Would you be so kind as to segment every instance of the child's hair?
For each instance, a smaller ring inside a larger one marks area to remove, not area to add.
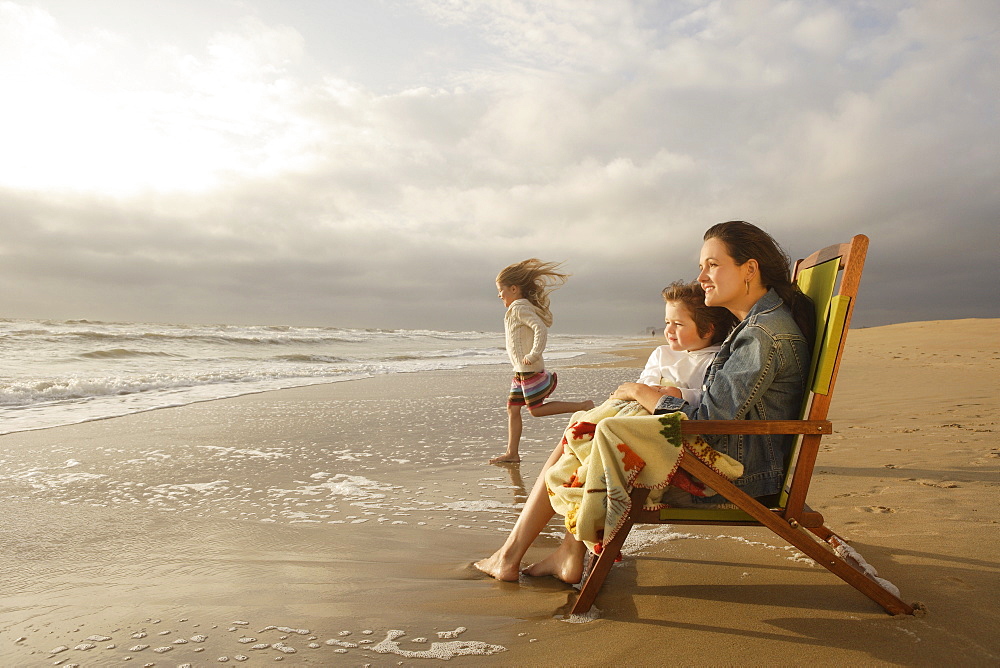
[[[705,306],[705,292],[698,282],[676,281],[663,289],[662,294],[665,302],[674,302],[681,303],[691,314],[700,336],[704,337],[711,331],[711,344],[717,344],[722,342],[737,323],[736,317],[726,308]]]
[[[535,306],[546,326],[552,326],[552,316],[549,306],[549,293],[564,283],[570,275],[555,271],[560,268],[561,263],[549,262],[544,262],[536,258],[531,258],[521,262],[510,265],[505,268],[497,275],[496,282],[502,286],[519,286],[522,296]]]

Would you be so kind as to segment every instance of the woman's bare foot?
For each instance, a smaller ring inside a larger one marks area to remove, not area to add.
[[[506,453],[503,455],[497,456],[490,459],[489,463],[493,464],[502,463],[517,463],[521,461],[519,455],[515,454]]]
[[[585,411],[593,409],[595,407],[595,403],[591,400],[587,400],[587,401],[582,402],[583,406],[582,410],[586,410]]]
[[[583,572],[583,565],[586,548],[583,543],[567,536],[557,549],[541,561],[527,567],[522,572],[530,576],[538,577],[550,575],[568,584],[576,584],[581,581]]]
[[[478,561],[473,564],[480,571],[498,580],[512,582],[518,581],[520,572],[520,563],[509,563],[502,555],[499,550],[488,558]]]

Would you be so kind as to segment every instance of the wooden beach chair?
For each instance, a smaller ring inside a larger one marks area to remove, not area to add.
[[[872,568],[836,534],[825,526],[822,515],[805,504],[806,498],[822,436],[833,432],[827,416],[859,285],[868,244],[867,236],[857,235],[848,243],[829,246],[796,263],[793,276],[801,289],[813,299],[817,314],[817,330],[808,392],[803,405],[802,419],[789,421],[687,420],[681,422],[683,434],[792,434],[800,435],[789,459],[783,491],[767,505],[749,496],[688,452],[680,459],[682,468],[736,505],[739,509],[721,510],[689,508],[668,508],[658,511],[644,511],[643,506],[649,490],[638,488],[632,490],[632,509],[625,523],[589,567],[571,613],[582,614],[590,609],[633,524],[642,523],[681,525],[764,526],[880,605],[890,614],[913,614],[915,605],[905,603],[894,593],[880,585]]]

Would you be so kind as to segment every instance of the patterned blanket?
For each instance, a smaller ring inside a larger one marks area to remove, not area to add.
[[[687,418],[681,413],[651,415],[635,401],[610,400],[589,411],[576,413],[564,433],[562,442],[564,453],[545,475],[552,508],[565,517],[566,528],[593,551],[599,553],[601,545],[612,538],[626,518],[631,506],[630,491],[634,486],[651,489],[650,497],[644,507],[655,510],[665,506],[660,502],[664,490],[671,484],[699,496],[711,496],[714,492],[679,468],[682,456],[695,456],[728,479],[738,478],[743,472],[742,464],[730,457],[714,450],[699,436],[681,436],[680,421]]]

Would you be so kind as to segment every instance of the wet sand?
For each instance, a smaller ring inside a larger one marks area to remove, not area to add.
[[[639,527],[598,600],[599,618],[584,624],[564,621],[576,590],[549,578],[505,584],[488,579],[470,566],[501,543],[543,460],[564,427],[565,416],[526,420],[521,465],[490,466],[484,462],[503,448],[508,370],[500,367],[401,375],[259,394],[59,428],[0,436],[0,494],[5,512],[0,528],[0,666],[215,665],[221,661],[243,665],[432,665],[450,657],[450,665],[795,665],[813,661],[827,665],[995,665],[1000,657],[1000,565],[1000,444],[995,397],[1000,393],[1000,321],[969,320],[899,325],[852,331],[832,410],[836,434],[825,439],[809,502],[910,600],[926,604],[927,616],[895,618],[761,529]],[[620,355],[551,365],[560,372],[559,399],[602,398],[621,381],[633,379],[650,348],[614,351]],[[527,557],[536,558],[555,545],[560,528],[555,523]]]

